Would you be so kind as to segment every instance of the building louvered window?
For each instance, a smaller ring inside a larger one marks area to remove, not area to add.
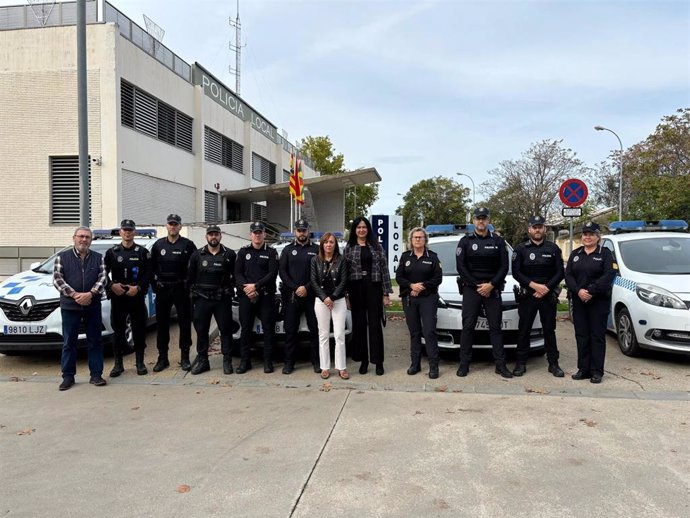
[[[267,217],[267,206],[256,203],[252,203],[251,208],[251,221],[265,221]]]
[[[276,184],[276,166],[272,163],[264,158],[254,153],[252,155],[252,178],[266,184]]]
[[[122,125],[129,127],[157,139],[182,149],[192,152],[192,135],[193,119],[149,94],[122,80],[121,85],[121,121]]]
[[[219,216],[218,195],[216,192],[210,191],[205,191],[205,203],[204,208],[205,222],[216,222],[220,220]]]
[[[205,159],[219,164],[229,168],[243,175],[243,146],[234,141],[205,126]]]
[[[291,173],[289,171],[285,170],[283,170],[282,175],[282,182],[289,182],[290,176]]]
[[[79,156],[55,156],[50,158],[50,212],[51,224],[80,224],[79,178]],[[91,171],[89,158],[89,211],[91,220]]]

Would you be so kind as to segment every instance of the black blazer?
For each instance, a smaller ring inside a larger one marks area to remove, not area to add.
[[[322,301],[329,297],[333,300],[341,299],[346,295],[347,267],[344,257],[342,255],[330,263],[332,264],[329,273],[327,263],[318,256],[313,257],[311,263],[311,285],[315,293]],[[324,280],[327,273],[331,276],[335,288],[332,293],[327,293],[324,288]]]

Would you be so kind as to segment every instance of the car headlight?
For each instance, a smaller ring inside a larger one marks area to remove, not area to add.
[[[686,305],[682,300],[672,293],[662,288],[653,285],[645,284],[637,284],[636,293],[641,300],[647,303],[655,306],[678,309],[688,309]]]

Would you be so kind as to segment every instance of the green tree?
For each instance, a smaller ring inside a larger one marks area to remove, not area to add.
[[[337,153],[329,136],[307,136],[297,145],[301,152],[311,158],[314,168],[323,175],[334,175],[347,172],[344,166],[344,157],[342,153]],[[378,198],[378,184],[370,184],[348,188],[345,193],[345,207],[344,228],[349,228],[349,223],[354,217],[368,213],[370,208]]]
[[[396,214],[402,215],[404,228],[409,229],[418,226],[433,224],[456,223],[465,222],[470,204],[469,189],[464,187],[454,180],[443,176],[438,176],[418,182],[413,185],[403,197],[403,206],[396,208]]]
[[[590,171],[571,149],[562,147],[562,140],[544,140],[531,145],[519,160],[507,160],[500,162],[499,167],[491,171],[492,180],[482,183],[482,189],[489,195],[485,205],[492,211],[492,222],[509,242],[516,243],[524,237],[527,221],[531,215],[539,214],[548,219],[559,216],[561,204],[558,194],[560,185],[568,178],[588,178]]]

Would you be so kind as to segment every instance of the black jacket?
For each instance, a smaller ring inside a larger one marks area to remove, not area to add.
[[[311,262],[311,286],[318,297],[323,301],[329,297],[333,300],[343,298],[346,294],[347,272],[347,267],[346,262],[343,256],[339,256],[329,264],[316,255]],[[334,288],[330,294],[329,290],[325,289],[325,283],[326,275],[330,275],[333,282]]]

